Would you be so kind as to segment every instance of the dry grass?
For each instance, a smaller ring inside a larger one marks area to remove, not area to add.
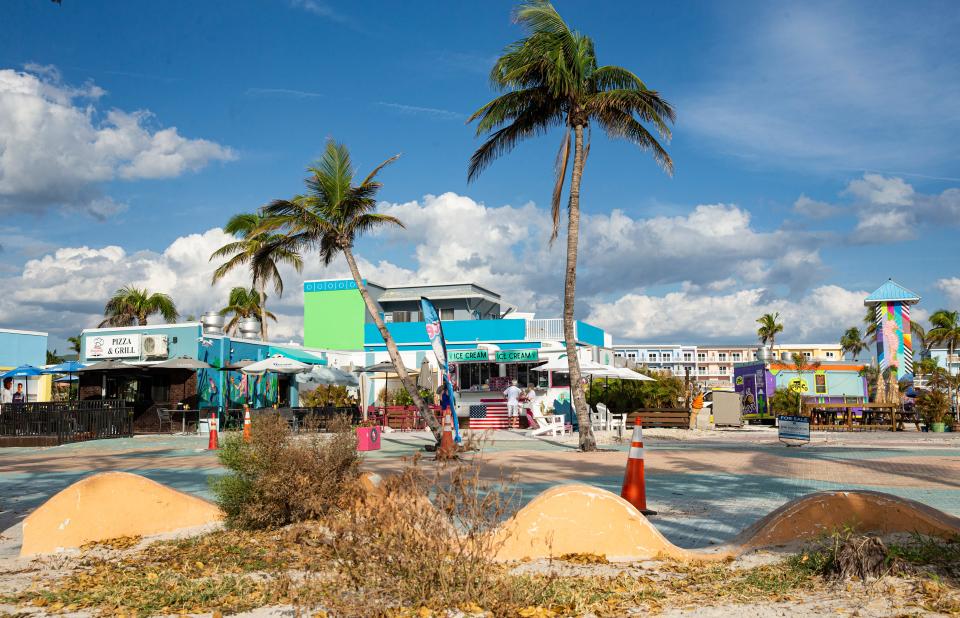
[[[251,443],[245,443],[240,435],[229,436],[224,442],[218,456],[228,473],[211,481],[218,505],[226,512],[228,526],[246,529],[274,528],[295,522],[320,519],[331,510],[342,506],[345,491],[358,477],[360,460],[356,448],[356,436],[347,418],[339,418],[330,423],[330,434],[322,434],[308,430],[303,434],[293,435],[285,422],[278,417],[262,417],[253,422]]]

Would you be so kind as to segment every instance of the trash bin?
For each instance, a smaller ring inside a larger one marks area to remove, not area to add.
[[[372,427],[360,427],[356,428],[356,432],[358,443],[358,451],[367,451],[380,450],[381,442],[381,432],[379,427],[374,426]]]

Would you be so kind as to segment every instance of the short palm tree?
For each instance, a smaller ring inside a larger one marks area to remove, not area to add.
[[[864,328],[864,339],[868,341],[876,338],[877,331],[876,306],[868,306],[863,320]]]
[[[280,246],[276,244],[277,237],[265,231],[265,221],[263,215],[258,213],[243,213],[232,216],[223,230],[239,238],[223,246],[210,256],[210,260],[228,258],[223,264],[214,271],[212,282],[217,282],[235,269],[246,266],[250,269],[253,285],[259,296],[261,331],[261,340],[267,341],[267,327],[266,296],[265,288],[272,283],[277,295],[282,297],[283,281],[279,270],[281,265],[291,265],[300,273],[303,264],[301,256],[296,252]],[[264,251],[264,247],[276,247],[270,251]]]
[[[100,327],[110,326],[119,327],[137,325],[147,325],[149,316],[159,314],[168,322],[175,321],[179,316],[174,302],[169,295],[162,293],[151,293],[147,290],[128,285],[118,289],[105,305],[104,320],[100,323]]]
[[[843,354],[850,354],[857,361],[859,354],[869,346],[862,338],[860,330],[856,327],[849,327],[844,333],[840,339],[841,350]]]
[[[70,349],[74,351],[78,356],[81,352],[81,336],[77,335],[79,336],[70,337],[66,338],[70,345]]]
[[[230,292],[228,303],[219,313],[223,316],[231,315],[232,317],[224,328],[228,334],[235,332],[241,319],[250,317],[267,318],[276,321],[276,316],[261,306],[261,295],[255,288],[233,287]],[[263,295],[264,300],[268,297]]]
[[[376,212],[376,196],[383,184],[374,179],[382,169],[396,160],[399,155],[390,158],[379,165],[358,184],[354,184],[355,172],[346,146],[330,141],[319,161],[308,169],[310,175],[306,180],[307,193],[288,200],[275,200],[262,209],[267,228],[276,240],[260,250],[266,252],[280,250],[294,253],[316,248],[324,265],[328,265],[339,255],[343,255],[367,309],[385,343],[389,356],[404,387],[432,431],[439,438],[440,424],[421,396],[415,383],[406,371],[396,344],[381,317],[382,311],[365,286],[354,256],[354,244],[357,237],[365,233],[384,226],[403,227],[403,223],[395,217]]]
[[[553,6],[545,0],[532,0],[519,6],[515,14],[516,21],[527,29],[529,36],[508,46],[491,71],[491,81],[503,94],[477,110],[469,120],[477,122],[477,136],[487,134],[487,140],[472,154],[467,178],[472,181],[497,158],[511,151],[521,140],[545,133],[552,127],[563,127],[564,131],[557,160],[557,174],[552,197],[553,230],[550,241],[555,240],[559,231],[561,198],[572,153],[572,165],[568,199],[567,237],[563,321],[574,407],[579,421],[581,450],[596,450],[582,383],[575,333],[574,310],[579,233],[581,180],[589,148],[590,122],[598,124],[610,138],[624,138],[650,153],[665,170],[672,172],[673,162],[654,134],[665,140],[670,138],[669,124],[675,120],[674,109],[655,91],[649,90],[640,78],[630,71],[618,66],[598,66],[592,39],[569,28]]]
[[[784,328],[783,322],[779,321],[780,314],[777,312],[775,313],[768,313],[761,316],[756,321],[760,326],[757,331],[758,338],[763,345],[769,344],[771,349],[775,346],[775,338],[777,334],[783,332]]]
[[[796,352],[791,355],[792,364],[794,369],[798,375],[799,380],[802,385],[806,373],[811,372],[815,373],[821,366],[821,361],[812,361],[803,353]],[[802,408],[803,394],[804,390],[801,385],[799,392],[800,396],[798,399],[798,415],[802,415]]]

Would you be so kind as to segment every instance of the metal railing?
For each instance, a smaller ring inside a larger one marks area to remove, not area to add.
[[[550,319],[532,319],[526,320],[525,335],[526,340],[533,340],[531,341],[555,340],[559,341],[564,340],[563,327],[563,320],[558,318],[552,318]]]
[[[35,402],[20,404],[4,404],[0,410],[0,445],[17,446],[57,445],[88,440],[133,436],[133,408],[119,400],[99,400],[74,402]]]

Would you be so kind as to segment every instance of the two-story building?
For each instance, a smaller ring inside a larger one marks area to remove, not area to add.
[[[498,293],[472,283],[400,286],[390,287],[364,280],[364,285],[381,308],[381,314],[407,368],[419,369],[425,359],[435,372],[436,364],[420,309],[421,298],[428,298],[439,311],[455,384],[460,394],[458,415],[467,418],[471,406],[502,397],[501,392],[514,379],[522,386],[534,385],[547,406],[561,413],[569,409],[569,383],[566,373],[535,371],[543,362],[566,354],[561,319],[539,319],[530,313],[522,313],[503,302]],[[369,365],[388,360],[385,343],[365,305],[353,279],[305,281],[304,286],[304,343],[310,347],[353,351],[363,356],[364,365]],[[608,364],[614,363],[610,336],[601,329],[577,320],[575,331],[580,358]],[[374,383],[365,403],[372,404],[383,388],[399,388],[386,377],[382,384]]]

